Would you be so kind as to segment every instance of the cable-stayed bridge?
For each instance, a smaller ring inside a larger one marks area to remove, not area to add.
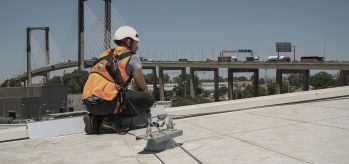
[[[93,9],[89,7],[86,0],[77,0],[78,4],[78,11],[73,20],[70,26],[69,31],[65,39],[63,44],[59,47],[50,31],[49,27],[27,27],[27,44],[26,51],[22,56],[21,61],[24,62],[20,64],[22,73],[12,78],[18,81],[26,81],[27,86],[31,86],[31,76],[45,76],[49,79],[49,74],[48,72],[66,68],[74,67],[78,66],[80,70],[84,68],[84,60],[97,57],[106,49],[111,48],[111,31],[115,31],[118,27],[128,25],[111,4],[111,0],[104,0],[104,16],[99,16],[93,12]],[[44,30],[44,35],[40,32]],[[42,40],[41,35],[44,36]]]

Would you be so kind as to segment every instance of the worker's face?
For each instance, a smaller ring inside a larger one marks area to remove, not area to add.
[[[132,52],[136,53],[138,49],[138,41],[133,41],[135,40],[132,41],[131,50]]]

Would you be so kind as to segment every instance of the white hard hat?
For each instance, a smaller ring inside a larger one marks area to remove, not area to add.
[[[118,28],[115,33],[114,36],[114,40],[121,40],[126,38],[129,37],[136,41],[140,41],[137,31],[133,28],[129,26],[123,26],[119,28]]]

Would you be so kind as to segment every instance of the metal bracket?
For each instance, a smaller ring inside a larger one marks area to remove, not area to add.
[[[146,135],[136,136],[136,140],[144,139],[147,140],[147,144],[144,150],[149,151],[162,151],[166,149],[170,149],[176,147],[176,142],[172,139],[174,138],[183,135],[183,131],[179,129],[174,129],[174,125],[172,117],[167,115],[168,114],[162,114],[157,116],[156,115],[157,119],[156,123],[153,123],[151,117],[149,117],[149,123],[150,123],[146,130]],[[162,121],[166,123],[166,129],[160,129],[159,124]],[[149,125],[152,125],[157,128],[157,129],[158,130],[153,132],[151,126]],[[166,122],[165,120],[168,116],[168,121]]]

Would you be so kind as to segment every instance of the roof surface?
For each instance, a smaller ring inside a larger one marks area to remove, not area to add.
[[[262,163],[275,163],[348,163],[349,159],[349,96],[322,100],[306,102],[255,108],[237,111],[203,115],[173,120],[176,124],[175,128],[182,129],[185,134],[174,139],[178,143],[183,143],[183,146],[157,153],[142,151],[146,144],[145,140],[135,140],[135,135],[145,134],[145,128],[129,132],[132,134],[118,135],[114,134],[92,135],[78,134],[42,139],[31,139],[0,143],[0,163],[125,163],[130,164],[147,163],[151,164],[164,163]]]

